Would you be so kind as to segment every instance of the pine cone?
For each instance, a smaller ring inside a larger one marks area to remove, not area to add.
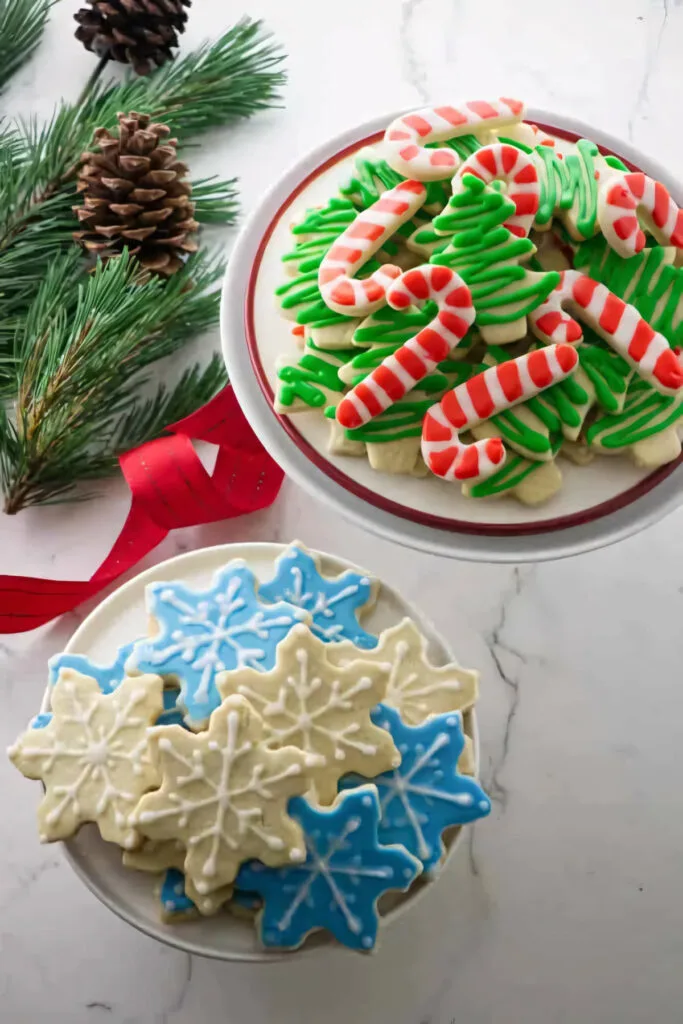
[[[173,57],[172,49],[178,47],[178,34],[184,31],[188,14],[182,9],[191,5],[192,0],[87,0],[93,9],[82,8],[74,16],[79,25],[74,36],[99,57],[131,64],[137,74],[144,75]]]
[[[177,161],[176,140],[166,138],[171,130],[162,123],[150,124],[150,116],[131,112],[119,115],[119,136],[102,127],[95,131],[95,143],[100,152],[84,152],[79,173],[78,190],[84,194],[84,205],[72,207],[84,229],[74,233],[74,238],[89,251],[107,258],[118,255],[127,246],[147,271],[170,277],[183,266],[185,255],[197,250],[197,244],[189,237],[199,227],[193,217],[194,205],[191,201],[191,184],[184,180],[188,167]]]

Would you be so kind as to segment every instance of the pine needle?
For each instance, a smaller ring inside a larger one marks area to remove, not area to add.
[[[47,21],[48,14],[54,0],[0,0],[0,93],[11,78],[28,59],[32,56],[40,41]]]
[[[0,479],[8,512],[70,496],[77,481],[98,479],[114,471],[118,454],[159,434],[165,424],[186,415],[207,400],[224,379],[219,360],[215,357],[204,371],[190,369],[170,392],[162,385],[149,401],[136,398],[146,379],[142,371],[153,362],[168,355],[216,321],[220,296],[213,287],[224,269],[219,259],[196,254],[181,271],[167,282],[156,279],[141,280],[138,262],[127,254],[98,268],[75,289],[71,279],[79,254],[75,250],[53,262],[29,310],[16,344],[20,355],[15,380],[16,401],[15,418],[0,417]],[[22,334],[31,337],[32,345],[27,344]]]

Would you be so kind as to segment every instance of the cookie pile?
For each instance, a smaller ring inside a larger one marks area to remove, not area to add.
[[[325,204],[300,213],[291,228],[293,246],[282,258],[287,277],[275,292],[283,316],[292,322],[293,346],[278,362],[275,410],[285,415],[315,411],[329,420],[329,449],[334,455],[364,457],[376,471],[443,478],[475,498],[508,495],[530,505],[549,500],[561,487],[560,455],[582,466],[600,455],[624,455],[640,467],[657,468],[681,455],[678,427],[683,413],[683,373],[677,353],[683,341],[683,215],[662,185],[584,139],[568,143],[524,121],[524,105],[513,99],[426,108],[395,120],[380,143],[358,151],[351,175]]]
[[[273,579],[261,584],[244,561],[232,561],[217,573],[209,590],[194,590],[181,582],[156,582],[146,588],[150,635],[121,646],[113,664],[101,667],[82,655],[60,654],[50,662],[49,706],[37,716],[8,753],[24,776],[42,781],[45,793],[38,812],[40,838],[45,842],[68,839],[85,822],[95,822],[103,839],[121,846],[124,866],[156,875],[162,918],[172,922],[225,910],[254,919],[261,943],[268,948],[296,949],[311,932],[326,928],[342,944],[364,951],[375,947],[379,923],[378,900],[389,890],[406,891],[420,874],[437,870],[444,855],[443,832],[488,814],[491,804],[475,779],[472,746],[463,729],[462,713],[475,705],[479,675],[454,664],[436,667],[429,662],[426,640],[409,618],[374,636],[358,622],[378,598],[379,583],[351,570],[332,578],[322,574],[316,557],[295,542],[277,559]]]

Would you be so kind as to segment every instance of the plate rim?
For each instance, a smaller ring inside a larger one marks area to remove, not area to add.
[[[65,858],[83,884],[102,904],[138,931],[165,944],[190,954],[226,962],[255,963],[273,963],[291,959],[292,954],[313,956],[344,949],[328,937],[319,944],[304,946],[294,951],[268,951],[255,948],[253,952],[238,951],[228,954],[225,950],[205,946],[184,935],[182,925],[170,926],[160,920],[152,924],[134,915],[118,902],[114,894],[88,873],[85,855],[73,847],[77,835],[61,842],[61,847]],[[174,573],[179,564],[205,559],[212,565],[206,569],[209,576],[233,558],[248,558],[244,553],[256,549],[274,559],[292,544],[278,541],[236,541],[183,552],[147,568],[118,587],[95,607],[79,625],[66,644],[64,653],[86,653],[79,649],[80,637],[92,629],[95,621],[126,597],[131,590],[138,591],[171,567]],[[437,641],[449,661],[457,661],[450,644],[429,618],[398,590],[375,574],[340,556],[305,545],[311,553],[331,562],[343,572],[350,569],[375,579],[403,605],[406,615],[413,619],[430,642]],[[380,917],[380,941],[383,929],[388,928],[418,903],[439,877],[427,878],[410,899],[405,899]],[[480,745],[476,706],[465,712],[473,745],[475,777],[479,777],[480,761]],[[468,825],[462,825],[448,846],[446,856],[438,872],[439,876],[446,871],[463,843]],[[45,689],[41,710],[49,710],[50,683]]]
[[[607,500],[568,515],[523,523],[475,523],[470,520],[448,519],[404,506],[355,481],[302,436],[291,417],[274,412],[273,393],[260,358],[253,321],[253,299],[262,256],[283,213],[312,180],[352,151],[381,137],[383,127],[393,115],[373,118],[326,141],[293,165],[263,198],[241,231],[225,277],[221,306],[221,335],[224,357],[237,397],[265,446],[297,482],[361,522],[362,526],[422,549],[472,560],[525,561],[561,557],[616,542],[648,525],[675,508],[683,495],[683,454]],[[616,153],[634,168],[643,163],[677,195],[682,190],[663,168],[630,145],[578,120],[537,109],[528,109],[527,118],[564,137],[574,138],[584,135],[595,140],[604,153]],[[240,259],[244,251],[250,251],[250,258]],[[290,441],[281,444],[283,431]],[[244,320],[238,324],[240,307]]]

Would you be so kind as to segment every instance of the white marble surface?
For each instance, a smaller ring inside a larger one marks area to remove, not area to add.
[[[255,968],[193,960],[139,935],[98,904],[71,872],[57,847],[40,847],[35,836],[36,789],[0,760],[3,825],[0,847],[0,1021],[15,1024],[67,1021],[71,1024],[250,1024],[367,1021],[376,1024],[631,1024],[680,1022],[683,996],[683,801],[680,770],[683,577],[680,559],[683,512],[618,547],[561,563],[519,568],[458,564],[406,551],[363,533],[315,504],[290,484],[272,509],[247,519],[175,533],[154,554],[155,561],[200,545],[240,539],[301,540],[361,563],[417,600],[452,642],[462,661],[482,669],[483,779],[496,802],[493,817],[478,827],[455,867],[418,910],[396,926],[374,958],[347,955]],[[677,128],[683,10],[680,0],[575,0],[570,4],[461,0],[345,0],[343,17],[319,0],[251,0],[249,13],[265,17],[290,54],[286,106],[214,138],[192,157],[193,170],[241,174],[246,211],[284,166],[308,147],[369,114],[438,98],[506,94],[582,117],[642,145],[675,171],[683,160],[683,136]],[[113,481],[96,502],[66,509],[34,510],[0,523],[0,558],[3,571],[87,578],[106,552],[126,516],[126,488]],[[10,112],[45,116],[59,96],[75,97],[93,66],[91,58],[69,39],[75,0],[62,0],[55,10],[39,59],[19,75],[4,102]],[[65,642],[87,607],[38,632],[0,640],[1,741],[8,744],[36,708],[45,679],[45,660]],[[221,0],[195,0],[186,46],[209,36],[242,12]]]

